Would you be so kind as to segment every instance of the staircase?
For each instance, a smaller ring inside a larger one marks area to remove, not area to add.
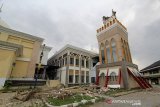
[[[135,79],[133,80],[137,80],[136,81],[140,86],[142,89],[152,88],[152,87],[148,82],[148,80],[147,82],[143,76],[142,78],[142,76],[138,71],[136,72],[131,70],[127,68],[127,70],[129,74],[130,75]]]

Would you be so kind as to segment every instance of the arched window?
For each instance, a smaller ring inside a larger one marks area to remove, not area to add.
[[[106,48],[107,60],[108,63],[111,63],[111,57],[110,50],[110,46],[108,41],[106,41],[105,46],[106,44]]]
[[[109,23],[107,23],[107,27],[109,27]]]
[[[110,75],[110,81],[117,81],[117,77],[115,72],[112,72]]]
[[[124,44],[122,38],[121,41],[122,50],[124,58],[122,59],[126,60],[126,56]]]
[[[112,21],[110,21],[110,25],[112,25]]]
[[[106,74],[102,73],[100,75],[100,79],[99,83],[100,81],[100,86],[104,86],[105,84],[105,78],[106,80],[105,75]]]
[[[126,54],[126,61],[130,61],[129,60],[128,58],[129,58],[128,54],[129,56],[126,44],[125,40],[124,42],[124,47]]]
[[[105,78],[105,74],[103,72],[102,74],[101,72],[100,77],[103,77],[105,79],[104,76]]]
[[[113,20],[113,23],[115,23],[115,20]]]
[[[116,43],[114,39],[111,40],[112,51],[113,61],[116,62],[117,61],[116,48]]]
[[[106,63],[105,62],[104,49],[104,44],[102,43],[100,47],[101,55],[102,64]]]

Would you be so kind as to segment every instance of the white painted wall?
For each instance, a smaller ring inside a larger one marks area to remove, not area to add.
[[[61,83],[65,85],[67,84],[65,84],[66,80],[66,67],[64,68],[63,66],[63,69],[61,71]]]
[[[91,77],[96,77],[96,66],[100,64],[99,61],[92,69],[91,67],[90,76]],[[90,79],[91,79],[91,78],[90,77]]]
[[[0,89],[2,89],[5,83],[6,78],[0,78]]]

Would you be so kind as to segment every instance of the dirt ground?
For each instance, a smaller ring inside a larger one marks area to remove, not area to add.
[[[160,107],[160,86],[157,86],[150,90],[144,90],[132,93],[125,95],[124,95],[117,97],[110,97],[106,96],[106,100],[104,102],[96,103],[88,107]],[[15,96],[16,92],[12,92],[10,93],[0,93],[0,107],[43,107],[42,102],[40,99],[32,99],[28,101],[22,102],[24,101],[20,101],[13,99],[11,99]]]
[[[42,105],[42,101],[39,99],[32,99],[28,101],[25,101],[25,102],[14,99],[12,98],[15,96],[16,92],[11,92],[13,93],[0,93],[0,107],[44,107]]]
[[[103,102],[97,103],[93,105],[89,106],[92,107],[160,107],[160,87],[154,87],[153,89],[149,90],[144,90],[139,92],[131,93],[130,94],[117,97],[113,98],[114,97],[107,97],[105,101]]]

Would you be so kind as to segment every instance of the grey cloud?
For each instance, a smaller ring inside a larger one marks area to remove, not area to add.
[[[111,16],[111,10],[114,9],[117,11],[117,18],[125,24],[128,29],[130,46],[132,54],[133,59],[138,60],[139,67],[142,68],[159,59],[159,46],[160,44],[158,40],[160,38],[158,34],[160,33],[158,29],[160,27],[159,22],[160,24],[160,13],[159,15],[160,4],[159,0],[131,0],[98,0],[71,0],[67,1],[65,0],[6,0],[4,4],[3,11],[1,14],[2,19],[4,20],[14,29],[45,38],[45,43],[53,47],[53,49],[50,55],[54,52],[58,50],[66,44],[69,43],[79,47],[89,49],[93,48],[98,50],[98,45],[96,37],[96,29],[102,25],[102,16],[106,15],[107,16]]]

